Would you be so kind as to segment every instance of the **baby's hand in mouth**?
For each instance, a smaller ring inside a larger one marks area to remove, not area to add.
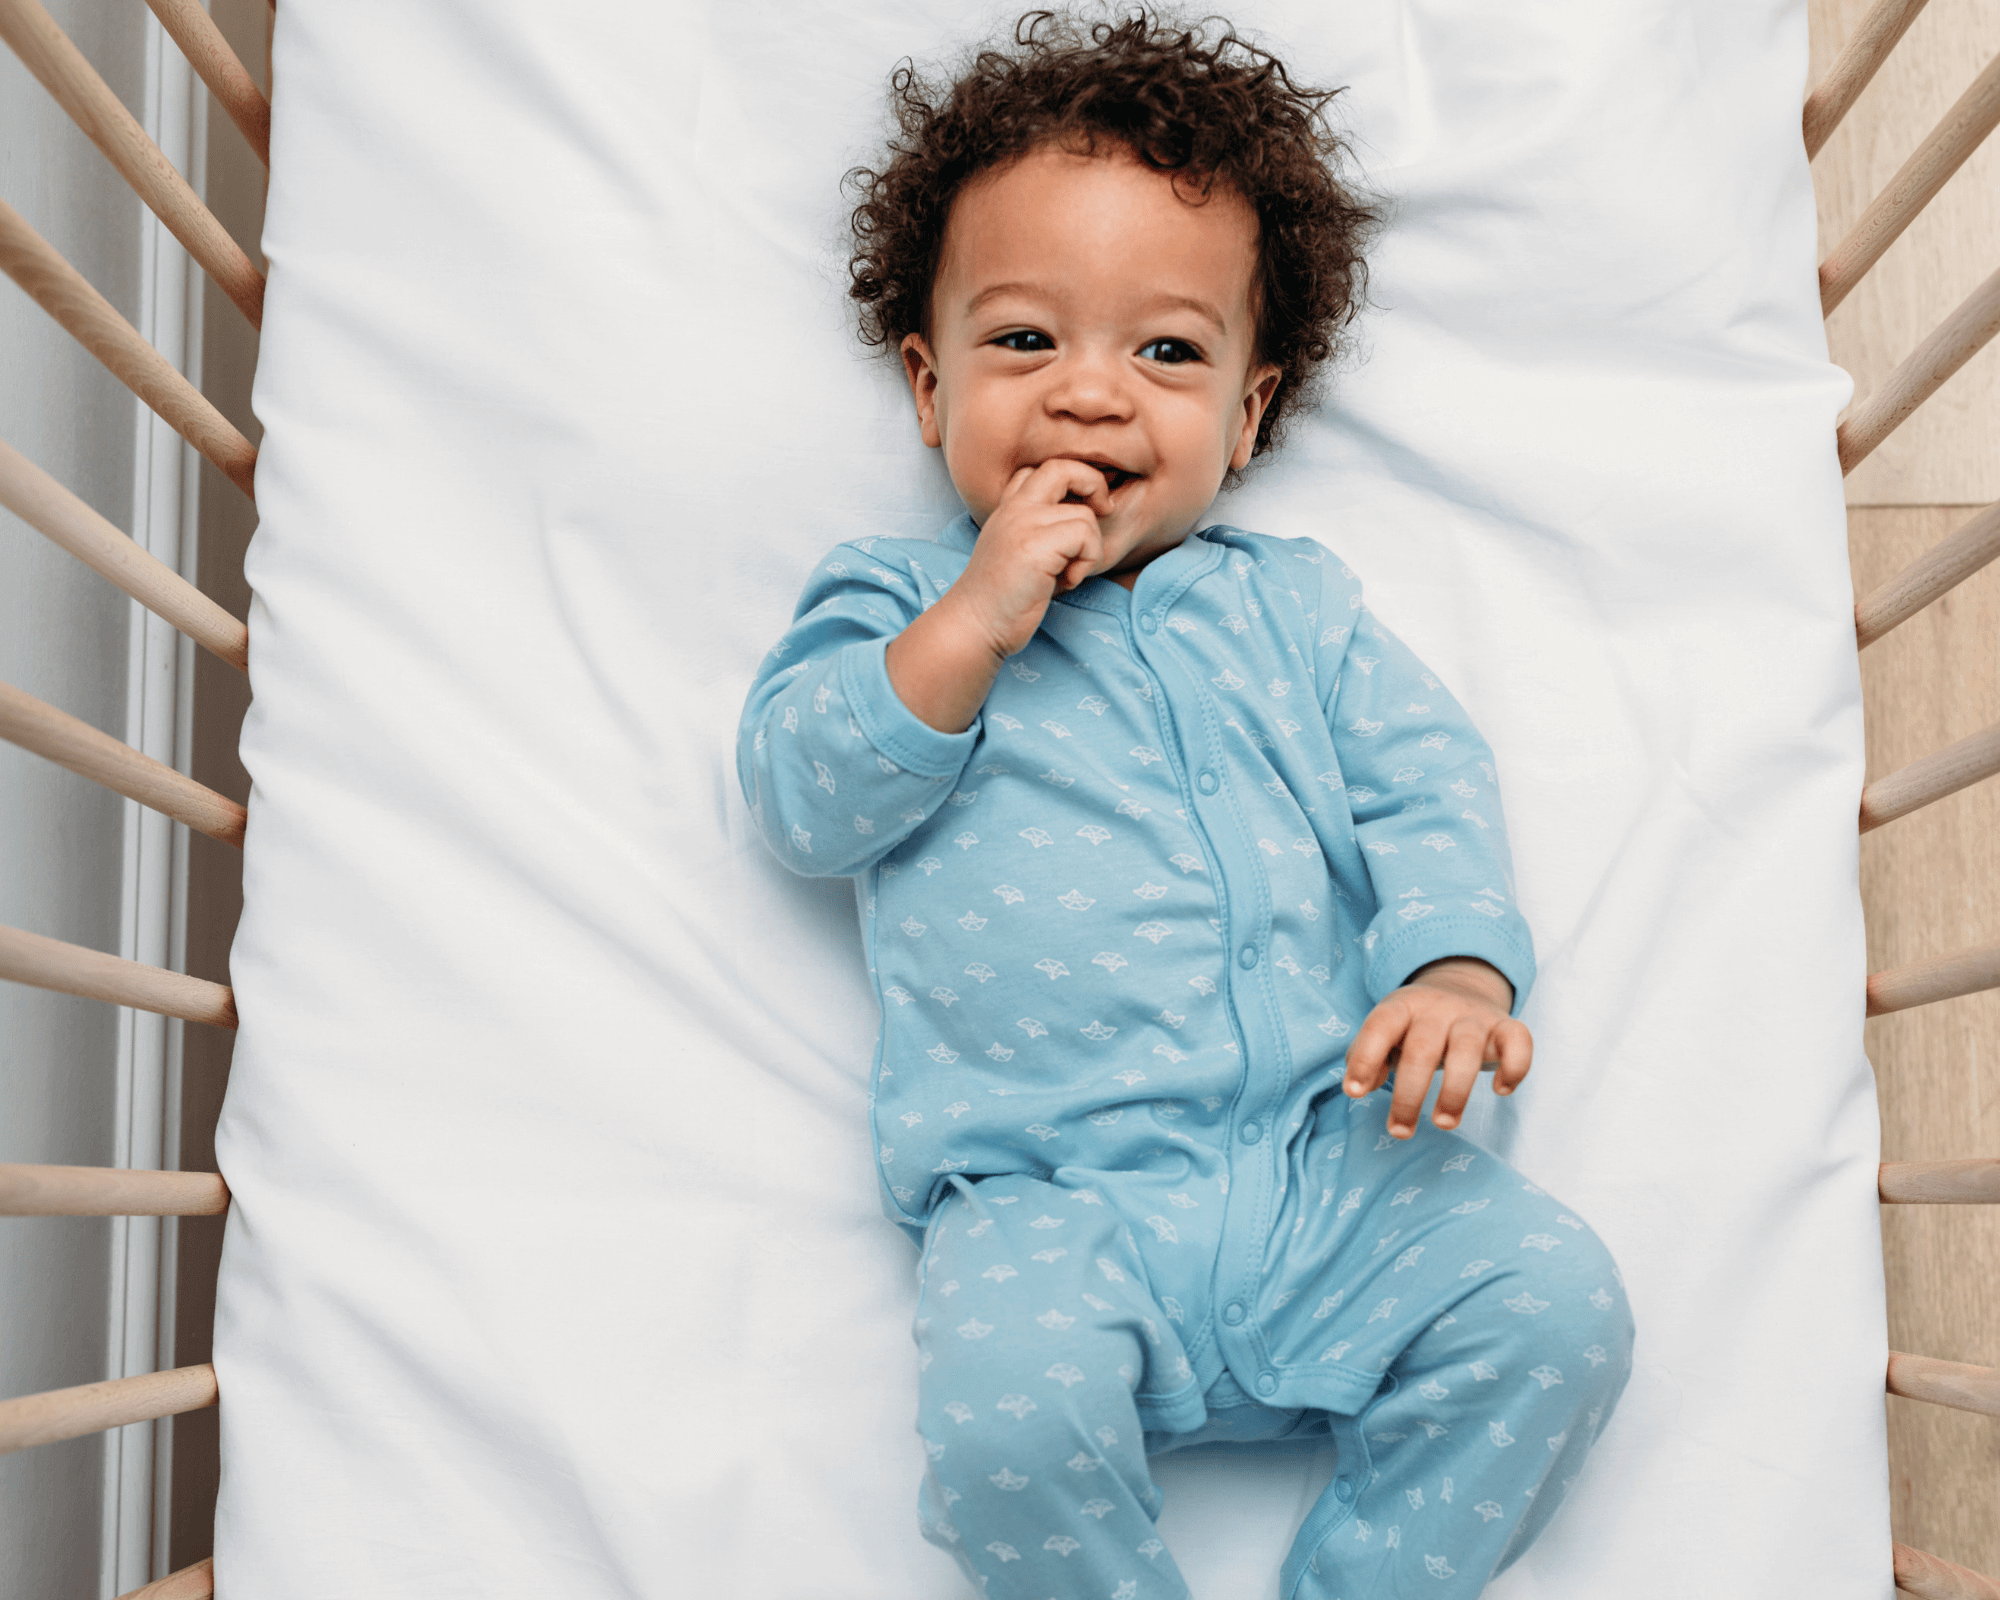
[[[1107,493],[1114,494],[1126,484],[1135,480],[1141,475],[1101,458],[1079,458],[1071,458],[1098,471],[1104,479]],[[1082,503],[1083,497],[1073,490],[1066,498],[1066,503]]]
[[[1036,465],[1017,468],[993,511],[982,525],[970,562],[937,611],[960,619],[973,635],[987,640],[995,665],[1025,647],[1040,623],[1054,595],[1070,591],[1105,564],[1103,523],[1114,511],[1103,465],[1068,456],[1051,456]]]

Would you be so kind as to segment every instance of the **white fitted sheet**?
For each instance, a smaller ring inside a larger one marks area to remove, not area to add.
[[[707,5],[636,0],[287,0],[279,9],[255,589],[246,912],[232,962],[243,1025],[218,1147],[233,1193],[217,1332],[225,1463],[216,1542],[222,1600],[711,1596],[731,1600],[935,1600],[963,1583],[915,1533],[911,1246],[877,1215],[863,1110],[874,1021],[845,884],[794,880],[757,843],[732,774],[740,697],[815,556],[841,537],[931,533],[956,506],[891,373],[858,352],[843,319],[839,174],[877,150],[886,73],[1012,15],[938,0]],[[1854,860],[1861,726],[1833,424],[1848,384],[1824,359],[1799,112],[1806,48],[1799,0],[1246,1],[1232,9],[1310,79],[1351,83],[1343,114],[1397,219],[1378,249],[1364,363],[1218,515],[1272,534],[1320,536],[1368,579],[1373,606],[1457,691],[1500,753],[1523,904],[1538,933],[1537,1070],[1523,1094],[1468,1126],[1591,1219],[1622,1260],[1640,1327],[1637,1375],[1571,1503],[1495,1596],[1890,1595],[1874,1101],[1860,1040],[1864,966]],[[1166,1532],[1199,1596],[1262,1595],[1331,1461],[1271,1447],[1163,1460]]]

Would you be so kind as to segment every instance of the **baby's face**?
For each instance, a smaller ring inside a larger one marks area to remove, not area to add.
[[[1255,213],[1238,195],[1218,184],[1204,201],[1184,199],[1171,180],[1114,146],[1093,157],[1047,146],[968,185],[955,202],[933,291],[931,340],[911,334],[902,347],[926,444],[943,449],[950,476],[976,522],[984,523],[1017,470],[1060,456],[1092,463],[1107,475],[1112,512],[1100,520],[1107,571],[1132,572],[1194,530],[1229,467],[1248,463],[1259,419],[1277,383],[1278,368],[1256,363],[1250,299],[1258,239]]]

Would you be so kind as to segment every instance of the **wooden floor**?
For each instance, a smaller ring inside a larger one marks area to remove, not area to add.
[[[1848,480],[1850,550],[1857,591],[1863,594],[2000,495],[2000,346],[1989,346]],[[2000,939],[2000,781],[1989,781],[1865,837],[1860,864],[1871,970]],[[1828,323],[1830,351],[1864,396],[1938,320],[2000,264],[2000,137],[1976,154]],[[2000,565],[1987,570],[1862,655],[1871,779],[2000,719]],[[2000,46],[2000,0],[1933,0],[1815,164],[1823,257]],[[1884,1159],[1939,1159],[2000,1153],[2000,991],[1871,1021],[1865,1039],[1881,1090]],[[1892,1207],[1883,1212],[1891,1346],[1916,1353],[2000,1366],[2000,1207]],[[1894,1536],[1988,1574],[2000,1574],[2000,1420],[1892,1398],[1889,1402]],[[1811,0],[1816,82],[1867,8],[1870,0]]]

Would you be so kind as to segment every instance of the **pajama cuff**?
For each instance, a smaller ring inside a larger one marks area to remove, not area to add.
[[[848,647],[841,660],[842,690],[850,710],[865,735],[880,754],[903,769],[924,778],[954,779],[962,770],[975,745],[980,725],[978,718],[961,734],[946,734],[927,725],[904,705],[888,678],[885,657],[890,639],[882,638]]]
[[[1461,917],[1442,920],[1427,918],[1421,923],[1385,936],[1370,957],[1366,984],[1372,1005],[1408,981],[1413,972],[1432,962],[1457,955],[1485,960],[1507,978],[1515,990],[1511,1015],[1520,1016],[1537,973],[1532,951],[1503,923]]]

